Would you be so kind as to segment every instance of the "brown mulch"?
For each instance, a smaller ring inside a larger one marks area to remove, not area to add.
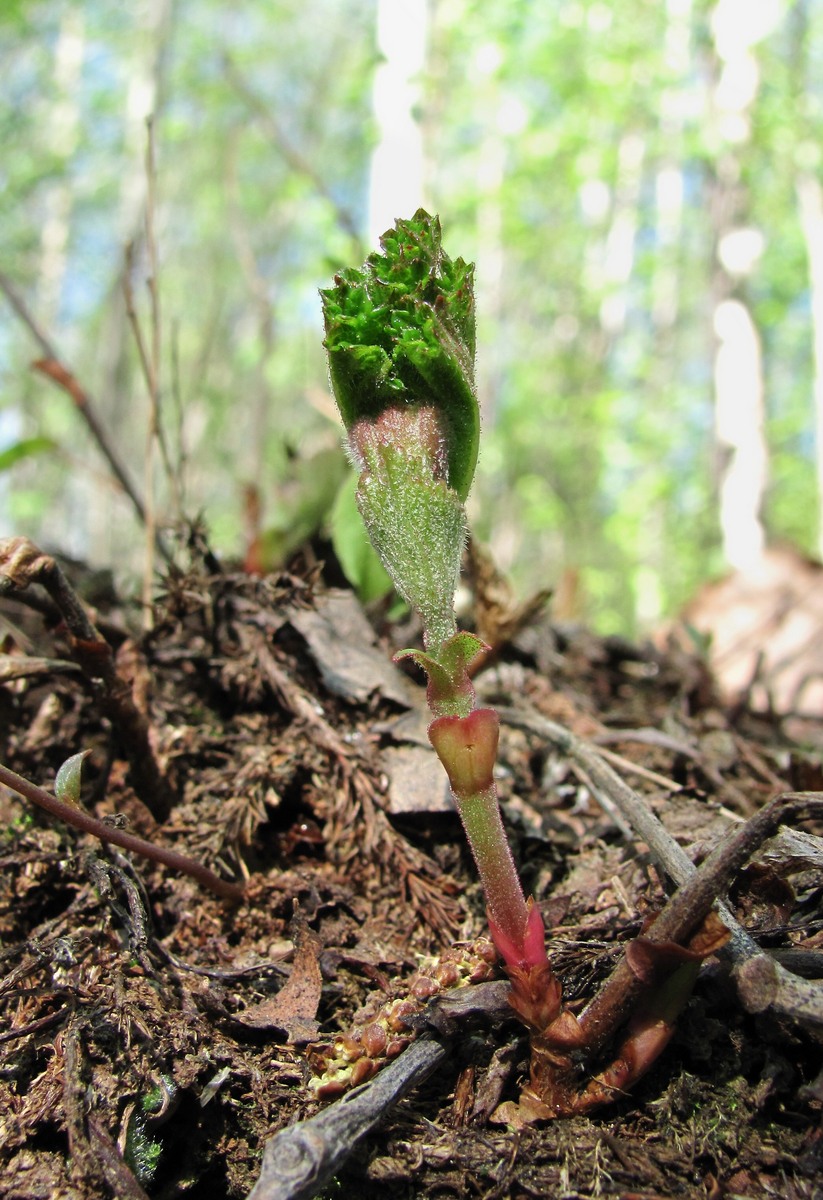
[[[135,794],[124,748],[103,716],[95,686],[65,664],[71,657],[62,627],[47,606],[0,600],[0,762],[47,788],[67,757],[88,748],[82,799],[87,809],[248,883],[246,902],[232,906],[181,876],[55,825],[2,788],[0,798],[0,1198],[89,1200],[93,1197],[246,1197],[257,1177],[263,1145],[273,1132],[318,1110],[309,1087],[311,1047],[345,1030],[374,995],[397,996],[424,956],[484,932],[482,897],[437,765],[426,743],[423,688],[389,664],[391,653],[415,635],[383,623],[376,634],[350,593],[328,589],[315,569],[262,579],[214,571],[197,556],[189,568],[166,576],[150,633],[131,636],[135,614],[100,596],[96,616],[150,725],[153,749],[177,799],[169,819],[157,826],[150,796]],[[489,1120],[498,1101],[515,1098],[527,1064],[527,1045],[515,1022],[496,1030],[467,1029],[446,1066],[399,1106],[361,1147],[323,1196],[394,1197],[820,1197],[823,1165],[821,1046],[811,1032],[785,1019],[745,1015],[718,963],[709,960],[669,1050],[633,1094],[600,1114],[514,1132]],[[485,702],[525,704],[620,757],[619,768],[694,859],[781,789],[820,789],[823,721],[804,720],[800,745],[783,717],[722,708],[704,666],[681,649],[660,652],[540,619],[514,634],[475,681]],[[625,942],[661,904],[665,891],[643,848],[626,839],[567,762],[521,730],[503,728],[499,787],[527,891],[535,892],[550,926],[553,957],[569,996],[589,997]],[[802,853],[772,845],[767,868],[742,873],[733,898],[740,921],[768,948],[823,949],[823,843],[811,838]]]

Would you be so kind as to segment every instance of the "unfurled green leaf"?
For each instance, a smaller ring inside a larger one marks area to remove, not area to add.
[[[434,716],[467,716],[475,706],[475,692],[471,680],[471,670],[477,666],[490,649],[482,640],[472,633],[459,630],[439,647],[436,657],[425,651],[414,649],[402,650],[395,655],[395,661],[410,659],[417,663],[428,675],[427,701]]]
[[[56,448],[56,443],[51,439],[44,436],[36,436],[29,438],[23,439],[0,451],[0,472],[9,469],[21,460]]]

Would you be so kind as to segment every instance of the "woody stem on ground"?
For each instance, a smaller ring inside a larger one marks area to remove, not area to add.
[[[110,825],[93,817],[75,805],[64,802],[0,763],[0,783],[49,813],[53,817],[95,837],[106,843],[110,843],[192,877],[203,886],[225,899],[242,900],[246,891],[242,886],[224,880],[202,864],[165,847],[159,846]]]
[[[646,943],[682,942],[707,914],[715,903],[727,890],[738,871],[779,824],[790,817],[815,815],[823,811],[823,795],[816,793],[782,793],[722,841],[680,887],[644,935]],[[630,1011],[642,988],[636,975],[624,958],[602,989],[581,1015],[580,1023],[585,1032],[587,1048],[597,1051]]]
[[[598,750],[560,725],[535,712],[504,707],[499,714],[506,724],[537,736],[555,747],[583,769],[594,788],[594,794],[610,814],[617,809],[638,839],[647,844],[659,871],[683,888],[696,872],[696,868],[680,845],[668,832],[641,797],[602,759]],[[767,1009],[819,1028],[823,1025],[823,1002],[819,987],[793,974],[771,956],[766,954],[748,932],[738,923],[725,903],[719,899],[717,906],[720,918],[731,934],[729,943],[719,951],[719,956],[729,960],[740,1001],[747,1012],[758,1013]],[[786,810],[777,815],[779,805],[790,806],[795,800],[814,799],[815,794],[787,793],[778,797],[753,818],[761,837],[767,835],[760,822],[786,819]],[[756,849],[756,841],[750,841],[751,853]]]

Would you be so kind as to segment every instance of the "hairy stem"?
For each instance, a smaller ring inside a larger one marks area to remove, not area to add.
[[[525,898],[502,821],[495,784],[470,796],[456,798],[457,806],[484,888],[489,914],[498,929],[525,931],[528,919],[528,911]]]

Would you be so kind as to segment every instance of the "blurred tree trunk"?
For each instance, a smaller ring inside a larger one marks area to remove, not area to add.
[[[646,140],[640,133],[630,130],[620,138],[611,225],[606,236],[602,265],[605,293],[600,312],[601,325],[607,336],[613,339],[622,333],[626,324],[629,300],[628,292],[635,265],[636,245],[646,144]]]
[[[670,84],[662,90],[660,101],[660,136],[662,152],[656,172],[655,185],[656,237],[657,248],[651,285],[653,322],[658,349],[664,339],[666,353],[661,354],[659,361],[665,371],[657,381],[660,395],[669,381],[672,364],[671,343],[679,312],[679,257],[682,240],[685,196],[684,165],[686,158],[684,149],[685,111],[683,92],[684,82],[694,70],[691,51],[692,0],[666,0],[666,34],[664,44],[664,63],[670,74]]]
[[[715,307],[714,330],[717,340],[714,371],[715,391],[715,432],[721,455],[720,521],[725,559],[732,568],[746,572],[756,567],[765,547],[765,536],[760,514],[767,476],[767,450],[764,433],[764,397],[760,338],[747,306],[737,299],[725,299]]]
[[[426,61],[428,13],[426,0],[407,0],[401,5],[395,0],[377,0],[377,37],[378,49],[383,58],[375,73],[373,93],[373,110],[378,136],[371,163],[369,198],[368,235],[370,247],[399,218],[411,216],[424,202],[425,159],[422,127],[417,115],[421,105],[421,83]]]
[[[55,46],[53,75],[54,99],[46,121],[46,145],[58,163],[68,164],[77,149],[80,123],[79,92],[85,48],[85,30],[82,10],[76,6],[68,6],[62,16]],[[73,187],[69,174],[63,169],[50,185],[45,197],[45,215],[40,236],[40,268],[38,310],[45,327],[51,329],[59,315],[62,286],[66,268],[66,259],[73,202]]]
[[[823,561],[823,190],[818,178],[802,173],[796,182],[802,226],[808,259],[814,372],[812,386],[814,409],[815,457],[818,503],[817,555]]]
[[[712,14],[716,77],[711,96],[711,110],[720,150],[717,157],[713,212],[717,259],[713,282],[715,353],[714,369],[716,438],[719,454],[719,514],[724,558],[731,567],[743,571],[755,568],[762,556],[766,538],[760,514],[767,477],[768,455],[764,432],[764,392],[760,339],[748,307],[740,293],[740,284],[753,272],[763,247],[763,235],[746,224],[748,198],[742,177],[745,152],[751,138],[751,113],[759,83],[758,66],[752,48],[762,35],[756,22],[747,25],[747,0],[719,0]]]
[[[812,359],[811,395],[813,407],[814,450],[817,503],[816,554],[823,561],[823,190],[819,176],[820,154],[817,88],[818,82],[812,50],[818,30],[810,26],[813,16],[808,3],[798,2],[792,8],[790,19],[790,65],[792,84],[792,105],[798,119],[800,136],[794,151],[794,183],[801,228],[807,257]]]

